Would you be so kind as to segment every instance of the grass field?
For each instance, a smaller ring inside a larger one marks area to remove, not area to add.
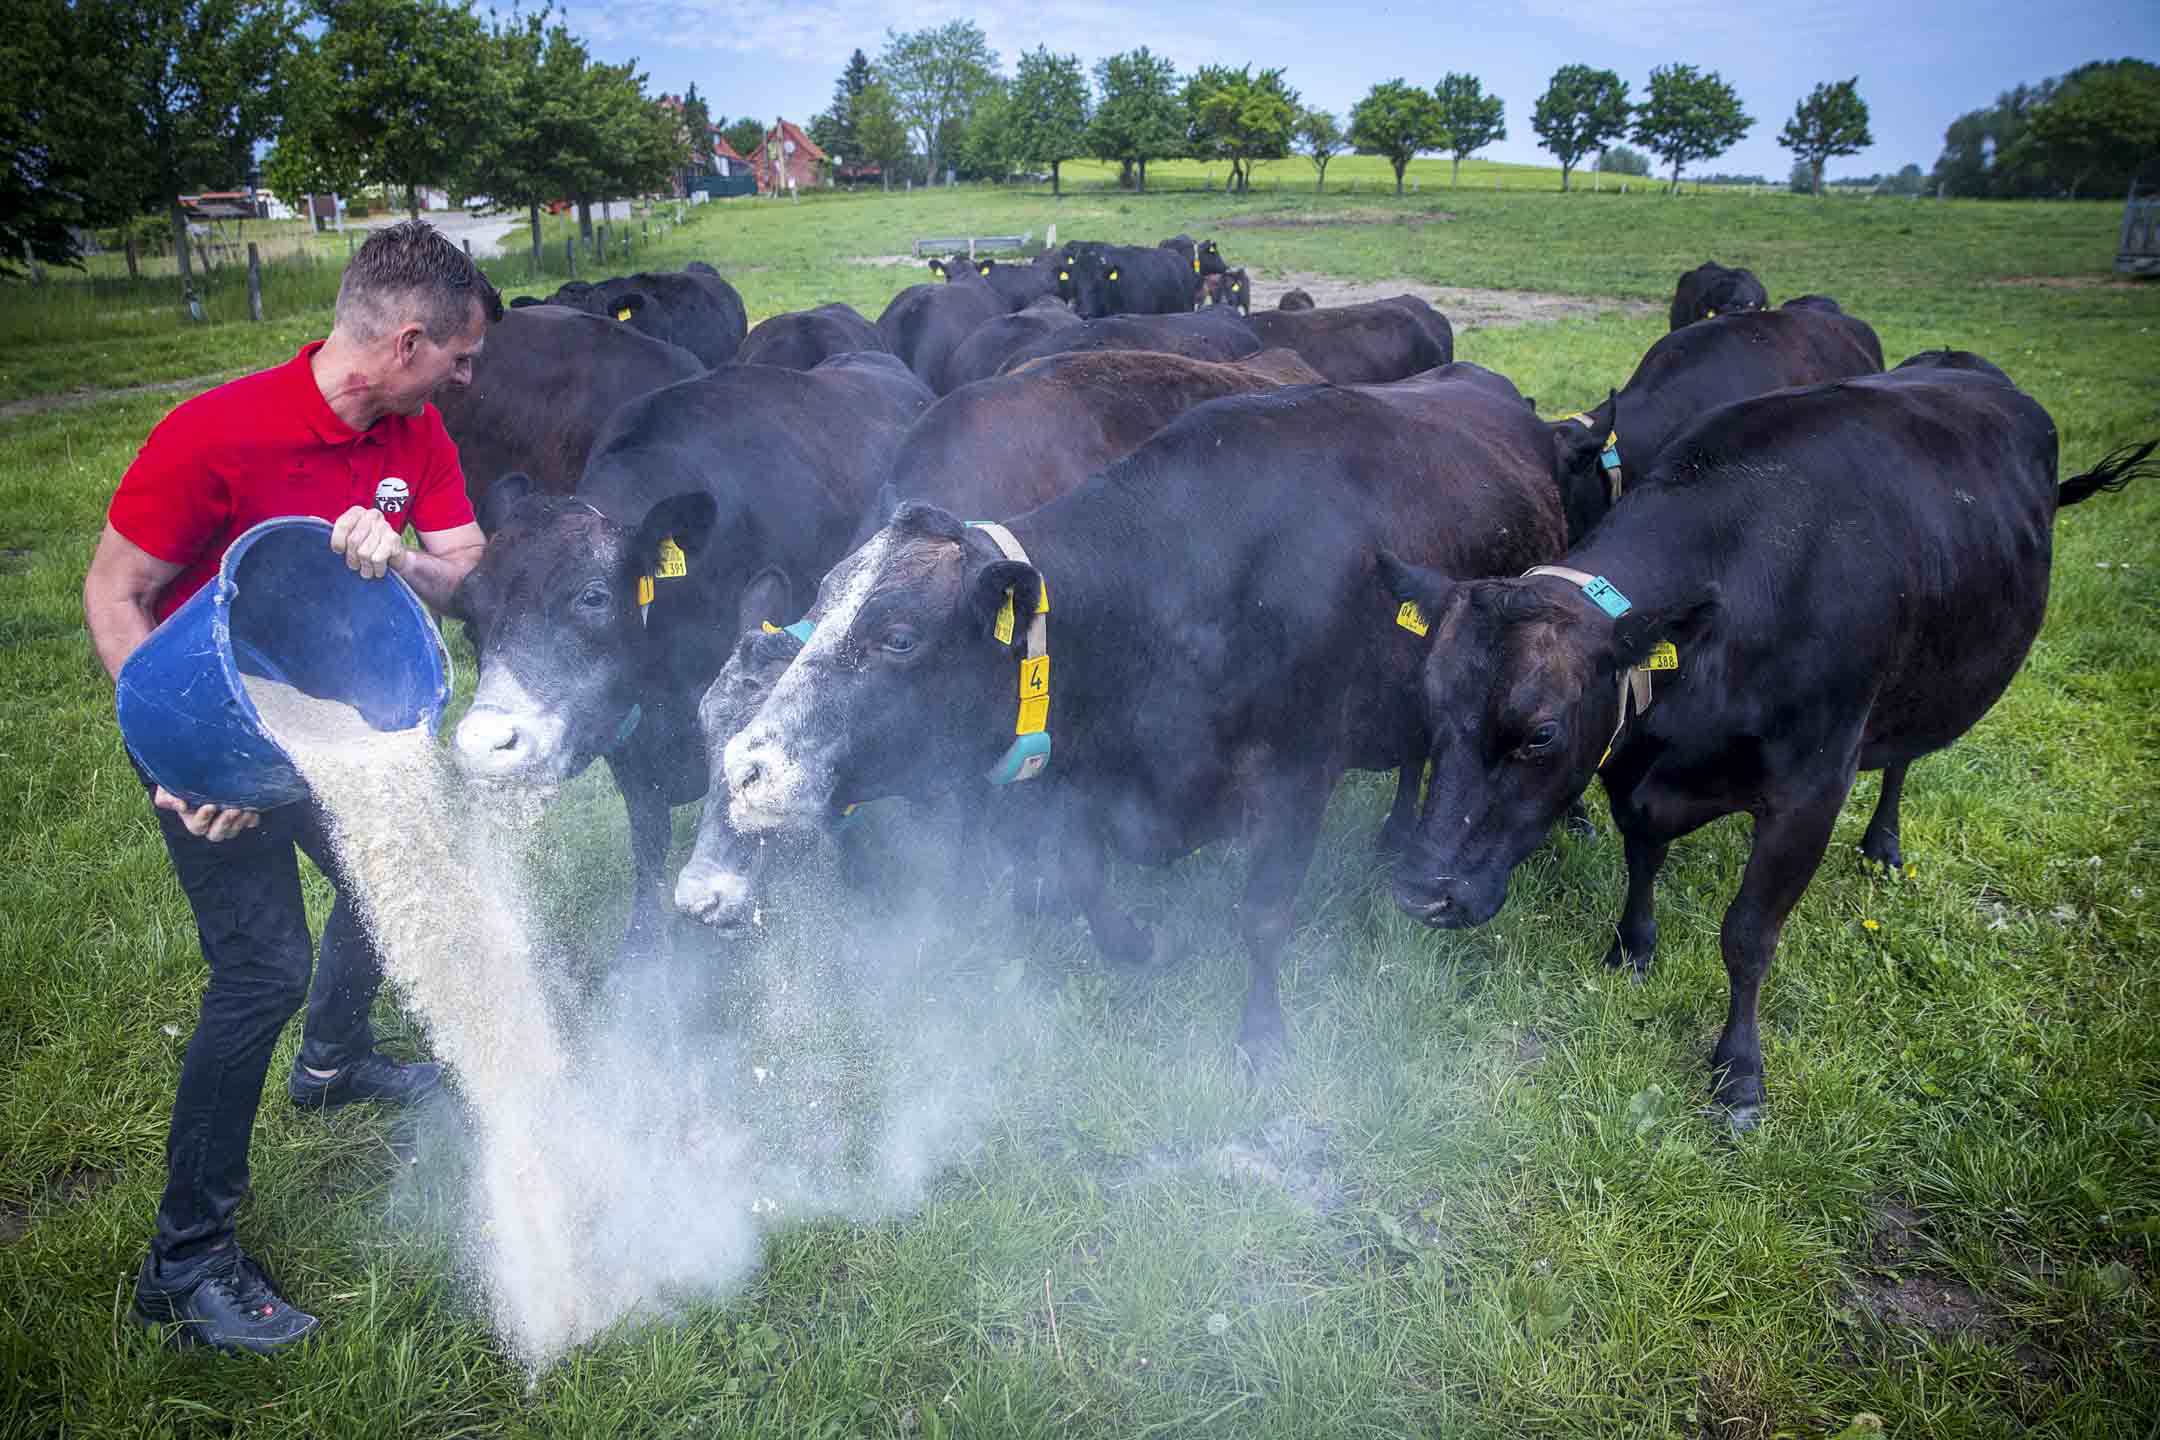
[[[2050,620],[2023,675],[1972,736],[1915,768],[1904,815],[1909,878],[1873,877],[1851,856],[1875,793],[1865,778],[1786,937],[1762,1007],[1772,1100],[1762,1129],[1736,1140],[1698,1108],[1725,994],[1715,929],[1747,851],[1746,822],[1729,818],[1677,846],[1660,884],[1661,956],[1647,985],[1620,984],[1599,965],[1624,886],[1611,826],[1528,861],[1499,920],[1473,934],[1428,933],[1395,911],[1366,856],[1387,792],[1372,778],[1344,785],[1306,890],[1283,984],[1296,1055],[1279,1091],[1249,1094],[1229,1058],[1244,964],[1229,922],[1244,857],[1216,848],[1166,871],[1120,870],[1120,891],[1169,931],[1180,957],[1158,974],[1106,972],[1077,928],[1011,921],[994,893],[932,921],[918,975],[982,1036],[981,1127],[905,1205],[772,1225],[747,1283],[603,1338],[532,1380],[489,1335],[379,1118],[302,1119],[267,1092],[242,1236],[327,1323],[318,1342],[271,1365],[168,1355],[120,1316],[162,1182],[165,1114],[203,975],[193,930],[112,724],[111,696],[81,631],[80,580],[113,483],[175,393],[136,393],[0,420],[0,774],[0,1433],[31,1435],[1807,1436],[1883,1432],[1895,1436],[2151,1436],[2160,1422],[2160,804],[2160,491],[2147,484],[2063,516]],[[964,191],[705,205],[642,259],[711,259],[760,315],[834,298],[874,310],[920,272],[858,263],[928,235],[1032,231],[1133,240],[1212,233],[1237,265],[1662,303],[1676,274],[1708,255],[1755,268],[1777,297],[1823,290],[1877,325],[1891,359],[1946,342],[1988,354],[2052,411],[2068,473],[2160,428],[2160,287],[2111,284],[2112,206],[1550,194],[1422,180],[1419,196],[1297,193],[1290,164],[1263,169],[1261,194]],[[45,335],[0,318],[0,400],[232,372],[281,358],[328,323],[321,297],[264,325],[136,323],[86,294],[67,328]],[[621,926],[628,855],[619,808],[596,773],[567,788],[534,846],[556,941],[601,957]],[[1613,312],[1596,319],[1468,332],[1459,355],[1508,373],[1551,414],[1602,398],[1664,326]],[[677,952],[722,974],[810,975],[865,934],[846,919],[733,948],[679,926]],[[779,895],[817,914],[837,907],[816,866]],[[879,846],[904,852],[914,816],[874,815]],[[846,899],[871,931],[907,926],[877,898]],[[419,1043],[386,1003],[383,1029]],[[695,818],[677,814],[678,864]]]

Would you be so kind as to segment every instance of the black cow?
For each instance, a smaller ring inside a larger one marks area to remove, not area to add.
[[[1047,252],[1027,264],[1000,262],[986,257],[973,259],[957,253],[948,260],[931,259],[927,268],[950,282],[962,271],[971,269],[1001,297],[1008,311],[1018,312],[1046,296],[1057,297],[1060,292],[1059,272],[1062,267],[1060,255]]]
[[[2040,626],[2047,598],[2052,526],[2058,508],[2123,485],[2154,447],[2115,453],[2094,470],[2058,485],[2055,425],[2033,399],[1988,375],[1930,366],[1764,395],[1715,410],[1677,439],[1558,573],[1467,583],[1390,562],[1394,598],[1419,605],[1436,630],[1422,682],[1433,766],[1418,838],[1393,882],[1400,905],[1427,923],[1448,928],[1482,925],[1505,904],[1510,874],[1594,775],[1603,783],[1625,844],[1629,892],[1607,963],[1644,973],[1657,943],[1652,884],[1673,840],[1739,809],[1754,816],[1752,852],[1721,931],[1731,1005],[1712,1063],[1716,1098],[1743,1128],[1765,1099],[1756,1003],[1785,919],[1815,873],[1858,770],[1885,769],[1881,801],[1860,848],[1873,860],[1898,865],[1897,805],[1907,766],[1966,733],[2011,682]]]
[[[663,870],[670,808],[704,794],[707,770],[695,710],[743,627],[799,616],[819,576],[843,553],[906,428],[932,401],[927,389],[889,354],[850,353],[805,372],[758,365],[728,365],[631,401],[608,421],[574,497],[521,497],[514,481],[490,493],[490,546],[454,596],[451,611],[465,621],[481,663],[474,702],[455,734],[457,762],[473,778],[551,788],[605,754],[629,812],[637,880],[625,953],[646,953],[661,944],[667,912]]]
[[[1311,295],[1301,288],[1292,288],[1280,297],[1277,308],[1283,311],[1311,310],[1316,308],[1316,303]]]
[[[1070,271],[1074,309],[1086,320],[1117,315],[1170,314],[1193,311],[1201,280],[1198,254],[1189,238],[1179,237],[1152,247],[1102,245],[1089,248],[1068,247],[1060,271]]]
[[[692,351],[708,368],[734,360],[747,331],[746,313],[739,294],[708,265],[694,261],[681,272],[645,272],[592,283],[573,281],[558,289],[548,301],[629,324],[649,335]]]
[[[978,326],[953,350],[947,360],[943,377],[948,395],[973,383],[996,374],[1013,354],[1055,333],[1082,324],[1071,308],[1052,295],[1046,295],[1016,313],[991,319]]]
[[[1820,294],[1808,294],[1791,298],[1781,304],[1778,308],[1787,310],[1798,309],[1807,309],[1836,314],[1844,313],[1839,303],[1832,297]]]
[[[1226,361],[1242,359],[1264,348],[1260,338],[1242,317],[1219,308],[1172,315],[1113,316],[1061,329],[1011,353],[1002,369],[1007,374],[1034,360],[1050,355],[1089,350],[1153,350],[1194,359]]]
[[[1231,268],[1220,252],[1216,241],[1210,239],[1199,243],[1196,252],[1199,273],[1203,276],[1227,274]]]
[[[1933,368],[1982,374],[2005,384],[2014,384],[2010,377],[1996,365],[1973,352],[1945,348],[1936,350],[1918,352],[1900,363],[1895,371],[1900,372]]]
[[[1678,280],[1669,313],[1669,329],[1676,331],[1694,322],[1731,313],[1762,310],[1769,306],[1767,291],[1753,273],[1743,268],[1722,266],[1713,260],[1683,274]]]
[[[1233,308],[1242,314],[1250,315],[1251,305],[1250,281],[1246,271],[1241,268],[1203,275],[1203,290],[1207,305]]]
[[[1018,561],[938,507],[912,502],[826,578],[809,618],[816,629],[746,729],[724,747],[730,822],[747,832],[821,821],[837,800],[916,792],[1008,768],[1034,741],[1016,740],[1021,698],[1040,670],[1020,663],[1038,601],[1048,592],[1047,731],[1055,747],[1030,799],[1060,817],[1065,878],[1106,954],[1136,960],[1153,952],[1151,935],[1108,899],[1103,852],[1163,864],[1244,826],[1253,858],[1239,923],[1251,960],[1241,1037],[1247,1057],[1263,1063],[1287,1043],[1276,988],[1277,961],[1334,781],[1346,768],[1402,769],[1391,836],[1413,820],[1421,739],[1412,683],[1428,646],[1422,619],[1387,600],[1375,567],[1379,548],[1405,544],[1449,574],[1514,573],[1559,551],[1563,532],[1541,427],[1520,401],[1483,385],[1421,379],[1388,387],[1297,386],[1202,404],[1074,492],[1006,523],[1028,557]]]
[[[1446,318],[1419,297],[1402,295],[1376,302],[1303,311],[1262,311],[1249,318],[1250,327],[1265,346],[1292,349],[1330,380],[1337,384],[1384,383],[1402,379],[1453,360],[1452,330]]]
[[[1734,313],[1716,324],[1687,326],[1662,337],[1650,348],[1623,389],[1590,412],[1553,423],[1551,428],[1571,544],[1579,541],[1608,510],[1631,474],[1647,470],[1672,438],[1709,409],[1776,389],[1878,372],[1884,364],[1880,343],[1871,327],[1856,317],[1810,309]]]
[[[927,283],[907,287],[895,296],[878,318],[877,328],[890,352],[900,357],[935,393],[944,394],[950,387],[946,379],[947,361],[954,351],[977,327],[1010,312],[1002,298],[978,273],[964,267],[947,283]]]
[[[512,471],[526,473],[543,492],[565,494],[576,486],[603,422],[621,405],[634,397],[698,374],[706,368],[694,354],[614,321],[557,305],[531,305],[504,313],[475,362],[471,385],[445,388],[434,401],[457,448],[469,491],[476,503],[494,481]]]
[[[922,500],[963,516],[1010,515],[1049,502],[1141,446],[1180,413],[1212,399],[1319,381],[1319,376],[1288,351],[1263,352],[1246,362],[1219,364],[1146,351],[1102,351],[1053,356],[1018,373],[959,388],[930,407],[904,437],[891,466],[890,500]],[[718,927],[746,923],[756,905],[755,876],[765,848],[736,836],[725,824],[725,806],[705,806],[694,855],[676,880],[676,906]],[[700,709],[709,758],[715,758],[748,720],[798,648],[787,638],[746,635]],[[883,505],[866,515],[858,543],[883,526]]]
[[[886,343],[877,328],[851,306],[835,302],[804,311],[786,312],[771,316],[750,330],[737,354],[737,363],[770,365],[808,371],[832,356],[853,352],[887,350]]]

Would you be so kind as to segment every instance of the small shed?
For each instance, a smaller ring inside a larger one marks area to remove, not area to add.
[[[782,119],[767,134],[764,141],[748,158],[761,190],[785,189],[791,182],[798,188],[812,188],[821,183],[822,167],[828,156],[799,127]],[[777,174],[774,160],[777,155]]]
[[[2126,203],[2115,268],[2119,274],[2160,275],[2160,193],[2141,197],[2133,180]]]

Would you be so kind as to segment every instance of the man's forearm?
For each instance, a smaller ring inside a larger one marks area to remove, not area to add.
[[[96,653],[111,677],[115,679],[126,660],[155,628],[156,620],[148,600],[125,597],[104,597],[92,595],[86,606],[86,619]]]
[[[445,611],[458,584],[477,563],[484,547],[476,545],[436,553],[407,547],[392,558],[392,567],[430,608],[439,613]]]

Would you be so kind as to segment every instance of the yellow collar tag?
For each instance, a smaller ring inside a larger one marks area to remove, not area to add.
[[[1430,629],[1429,622],[1416,601],[1403,601],[1400,606],[1394,621],[1398,626],[1421,637],[1428,636]]]
[[[1673,642],[1666,641],[1657,643],[1643,664],[1635,668],[1648,671],[1676,671],[1679,667],[1679,660],[1676,647]]]
[[[616,314],[616,319],[620,322],[627,322],[633,313],[630,307],[619,308]]]
[[[1015,733],[1020,736],[1046,731],[1049,699],[1049,675],[1050,657],[1046,654],[1021,660],[1019,681],[1019,711]]]
[[[681,578],[687,575],[686,556],[671,535],[661,540],[658,550],[656,575],[660,578]]]
[[[1193,269],[1196,274],[1200,273],[1201,267],[1200,262],[1196,257],[1193,262]]]

